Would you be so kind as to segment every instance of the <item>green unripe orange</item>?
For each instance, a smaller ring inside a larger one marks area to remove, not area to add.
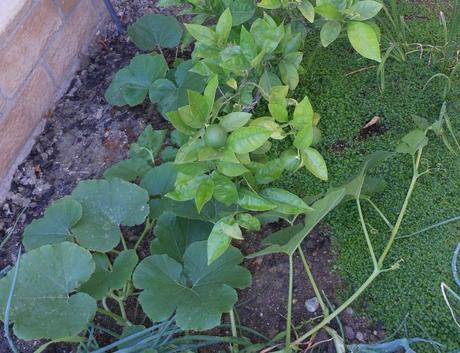
[[[282,165],[283,165],[284,169],[291,172],[296,170],[299,166],[301,162],[300,158],[297,151],[294,149],[289,149],[284,151],[283,151],[280,157]]]
[[[224,128],[219,125],[214,124],[216,125],[211,125],[206,129],[204,137],[204,140],[207,146],[215,148],[219,148],[224,146],[226,144],[227,138],[227,133]]]

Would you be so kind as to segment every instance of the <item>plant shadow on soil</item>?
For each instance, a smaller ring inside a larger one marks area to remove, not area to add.
[[[114,72],[127,63],[136,50],[124,37],[115,36],[111,24],[108,31],[97,38],[88,65],[77,74],[68,92],[58,103],[47,119],[47,124],[26,161],[20,165],[15,174],[9,197],[0,210],[0,221],[1,241],[12,228],[19,216],[19,220],[10,240],[0,252],[0,268],[14,263],[24,227],[42,214],[45,208],[54,200],[69,194],[80,180],[100,177],[104,170],[112,164],[126,157],[129,144],[134,141],[149,122],[157,129],[172,127],[148,104],[131,109],[110,107],[105,101],[103,95]],[[254,276],[252,287],[240,292],[240,299],[236,307],[240,323],[270,337],[285,329],[285,324],[288,276],[288,258],[283,255],[272,255],[244,261]],[[335,270],[336,256],[330,235],[338,230],[321,224],[302,245],[320,287],[333,305],[340,303],[340,293],[348,288]],[[337,160],[333,165],[350,158],[350,149],[358,149],[358,156],[365,152],[359,141],[373,139],[395,126],[378,127],[376,131],[365,131],[360,135],[347,129],[338,133],[333,123],[323,145],[328,152],[328,163]],[[347,342],[374,341],[384,338],[383,324],[347,310],[341,317],[341,322]],[[314,296],[312,288],[308,283],[302,263],[296,257],[295,262],[293,317],[300,334],[308,329],[308,321],[320,313],[308,313],[304,302]],[[152,1],[118,1],[119,9],[126,10],[124,22],[130,22],[152,8]],[[260,239],[282,225],[274,224],[257,233],[245,233],[246,242],[237,244],[244,253],[248,254],[260,249]],[[366,89],[375,89],[375,77],[366,75],[362,85],[362,109],[368,114],[357,123],[365,122],[376,112],[375,107],[366,103]],[[324,74],[323,82],[317,82],[311,86],[312,94],[331,83],[334,74],[344,75],[342,71],[330,68],[316,75]],[[302,194],[307,189],[311,195],[316,190],[312,184],[305,184],[305,175],[301,174],[290,177],[290,185],[296,184]],[[33,352],[41,342],[18,342],[18,347],[22,353]],[[138,324],[143,318],[138,307],[134,304],[128,308],[128,316]],[[57,345],[46,352],[70,352],[69,346]],[[132,241],[141,230],[134,228],[124,232]],[[115,327],[111,320],[97,316],[97,321],[111,328]],[[334,113],[323,104],[333,104],[325,102],[317,105],[319,112]],[[334,351],[332,342],[319,346],[320,351]],[[0,353],[8,350],[4,337],[0,335]],[[358,68],[366,64],[358,59],[350,63]],[[148,242],[141,250],[142,256],[148,256]],[[101,344],[109,342],[107,336],[99,336]],[[352,164],[346,164],[347,173],[354,168],[354,158]],[[332,326],[340,332],[340,326],[334,321]],[[327,339],[321,333],[316,340]],[[383,146],[377,141],[372,147]],[[341,114],[342,107],[335,112]],[[346,271],[353,271],[349,265]]]

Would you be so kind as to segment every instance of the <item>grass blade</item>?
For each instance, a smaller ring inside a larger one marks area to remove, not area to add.
[[[12,300],[14,293],[20,265],[21,251],[21,246],[20,246],[17,257],[14,273],[10,290],[7,300],[4,316],[4,334],[11,349],[13,353],[19,353],[10,335],[9,328],[9,320]]]

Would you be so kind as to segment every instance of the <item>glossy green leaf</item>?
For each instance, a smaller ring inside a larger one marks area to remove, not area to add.
[[[238,224],[239,223],[233,223],[233,222],[230,224],[222,221],[221,225],[223,232],[228,236],[233,239],[242,240],[244,240],[241,230]]]
[[[284,60],[280,62],[279,66],[281,78],[283,82],[284,83],[289,86],[290,89],[293,90],[298,86],[299,80],[299,75],[296,67],[292,64]]]
[[[231,240],[232,238],[224,232],[223,224],[224,222],[220,220],[214,224],[214,226],[209,236],[207,243],[207,258],[208,264],[212,263],[222,255],[230,246]]]
[[[286,104],[274,103],[269,103],[268,106],[271,115],[276,121],[281,122],[287,122],[288,120],[288,112]]]
[[[214,75],[209,81],[204,91],[204,98],[206,99],[208,107],[208,115],[211,113],[214,103],[217,89],[219,85],[219,80],[217,75]]]
[[[100,300],[107,296],[110,290],[122,289],[126,282],[131,279],[131,276],[138,262],[138,257],[135,250],[125,250],[120,252],[114,261],[113,268],[110,270],[108,266],[108,259],[105,261],[96,261],[96,268],[90,279],[79,287],[79,291],[89,294],[95,299]],[[99,254],[97,253],[92,256],[107,256],[104,254]]]
[[[142,179],[140,186],[144,189],[147,190],[150,196],[160,196],[164,195],[173,190],[177,175],[177,172],[175,168],[173,163],[168,162],[152,168],[148,171]]]
[[[254,15],[256,11],[256,6],[254,1],[240,0],[222,0],[225,7],[230,9],[232,16],[233,26],[238,26],[250,20]]]
[[[254,175],[258,184],[267,184],[276,180],[281,176],[284,170],[284,167],[279,158],[271,160],[266,163],[259,166],[255,169]]]
[[[369,59],[379,62],[381,61],[380,47],[377,35],[375,31],[372,26],[366,23],[357,21],[350,21],[347,27],[348,37],[354,49],[361,55]]]
[[[252,211],[266,211],[274,209],[278,206],[274,203],[251,191],[247,189],[241,189],[238,191],[239,195],[238,205],[245,209]]]
[[[180,173],[185,174],[191,177],[193,177],[207,173],[209,170],[210,166],[208,162],[195,162],[191,163],[183,163],[179,164],[179,163],[174,164],[174,168]]]
[[[320,36],[321,42],[324,47],[328,47],[331,43],[335,41],[341,33],[342,27],[341,23],[336,21],[328,21],[326,22],[325,22],[321,29]]]
[[[283,189],[277,188],[269,188],[262,191],[261,196],[262,196],[274,203],[277,204],[275,211],[285,214],[291,215],[295,215],[306,212],[312,210],[302,199],[295,195]]]
[[[83,181],[78,184],[71,196],[81,204],[83,208],[82,218],[72,230],[79,244],[86,248],[97,251],[106,252],[116,247],[120,241],[121,234],[120,225],[132,226],[142,224],[149,213],[149,208],[148,204],[149,197],[147,191],[134,184],[117,179],[112,180],[95,180]]]
[[[303,149],[311,146],[311,145],[313,141],[313,126],[306,126],[297,133],[294,140],[293,145],[299,149]]]
[[[218,173],[215,173],[211,176],[214,183],[214,192],[213,197],[218,201],[228,206],[237,202],[238,198],[238,192],[235,185],[230,178]]]
[[[208,176],[208,177],[203,179],[198,186],[197,191],[196,189],[195,201],[198,212],[200,212],[205,204],[209,201],[210,201],[213,195],[214,191],[214,183],[212,178]]]
[[[315,18],[315,11],[314,7],[310,1],[308,0],[302,0],[301,2],[297,4],[297,7],[305,18],[311,23],[313,23]]]
[[[247,31],[247,29],[243,26],[241,27],[240,40],[240,46],[242,54],[243,54],[248,61],[251,61],[255,59],[258,54],[256,45],[255,40],[251,33]]]
[[[179,45],[183,32],[182,26],[181,25],[174,16],[168,16],[157,14],[149,14],[143,16],[132,25],[128,27],[128,34],[130,38],[139,48],[147,51],[158,50],[158,48],[173,48]]]
[[[280,8],[282,5],[280,0],[260,0],[262,1],[258,2],[257,6],[262,8],[272,10]]]
[[[255,119],[254,119],[250,122],[250,126],[256,126],[264,128],[271,131],[271,133],[270,137],[274,139],[279,139],[277,140],[283,139],[286,135],[280,125],[276,122],[274,120],[272,117],[263,117]],[[263,144],[267,144],[267,142]],[[253,152],[256,153],[256,151]]]
[[[238,224],[242,227],[249,230],[254,231],[259,231],[261,227],[260,221],[255,217],[248,213],[243,213],[238,215]]]
[[[195,124],[190,123],[190,121],[186,120],[182,114],[183,110],[185,111],[186,107],[179,108],[179,112],[186,123],[190,126],[196,128],[201,128],[205,123],[208,119],[208,115],[210,111],[210,108],[208,104],[208,100],[203,96],[197,92],[189,90],[188,95],[190,111],[193,117]]]
[[[264,17],[256,19],[251,26],[250,33],[253,35],[259,50],[264,52],[265,54],[269,54],[275,51],[284,36],[284,25],[277,26],[276,22],[268,15],[264,13]]]
[[[168,119],[174,127],[176,129],[182,133],[188,135],[193,135],[196,131],[195,129],[190,127],[189,125],[185,123],[178,111],[172,111],[167,113],[166,114],[166,115]]]
[[[328,178],[328,173],[326,164],[323,158],[319,152],[315,148],[308,147],[304,149],[303,148],[302,153],[303,161],[307,169],[314,175],[318,178],[327,182]]]
[[[251,113],[243,112],[233,112],[226,115],[220,119],[219,125],[223,127],[227,132],[230,132],[242,127],[245,126],[252,116],[252,114]]]
[[[286,102],[286,98],[288,94],[289,90],[289,86],[278,85],[280,86],[273,86],[271,91],[270,94],[269,102],[272,103],[283,104],[287,104]]]
[[[199,42],[201,42],[206,45],[211,46],[217,45],[218,36],[217,36],[216,32],[205,26],[200,25],[196,24],[185,24],[185,26],[187,30],[192,36],[194,38]]]
[[[357,2],[351,7],[351,11],[356,14],[358,15],[358,20],[363,21],[368,20],[376,16],[380,11],[383,7],[383,4],[377,1],[371,0],[362,0]]]
[[[298,69],[299,69],[303,59],[303,53],[301,52],[292,52],[284,56],[283,60],[293,65]]]
[[[248,153],[253,151],[262,146],[269,138],[272,132],[269,130],[261,127],[251,126],[241,128],[231,133],[227,140],[227,144],[232,151],[239,154]]]
[[[10,311],[10,321],[14,323],[14,333],[19,338],[27,340],[44,338],[55,339],[77,335],[85,329],[96,313],[96,300],[85,293],[73,293],[84,282],[88,280],[95,269],[95,265],[90,253],[86,250],[73,243],[65,242],[59,244],[45,245],[22,255]],[[0,282],[0,319],[4,319],[5,307],[12,283],[14,268]]]
[[[327,3],[323,3],[325,4],[318,5],[315,9],[316,13],[328,20],[337,21],[341,21],[342,19],[342,15],[338,9],[338,8],[333,5],[334,4]]]
[[[190,244],[199,241],[207,240],[213,226],[212,223],[196,220],[178,217],[176,214],[168,211],[162,214],[158,219],[154,230],[155,238],[151,243],[150,250],[152,255],[160,255],[165,254],[172,258],[178,262],[182,262],[184,253]]]
[[[206,242],[194,242],[185,252],[182,265],[166,255],[155,255],[145,258],[136,269],[133,277],[135,287],[143,290],[139,297],[140,302],[145,313],[154,322],[168,319],[175,311],[175,318],[178,326],[184,330],[206,330],[219,325],[222,313],[229,312],[237,300],[237,294],[234,288],[244,288],[250,284],[250,275],[249,271],[237,265],[242,261],[243,257],[237,249],[230,247],[225,253],[210,265],[207,264],[207,253]]]
[[[261,92],[263,96],[268,101],[273,87],[281,85],[281,81],[277,75],[271,72],[266,70],[261,77],[259,82],[259,86],[261,87],[263,91]]]
[[[23,243],[27,251],[37,248],[43,245],[47,245],[51,244],[60,243],[70,239],[71,235],[71,229],[80,219],[82,215],[82,206],[76,201],[69,197],[65,197],[52,203],[46,210],[42,218],[34,220],[25,228],[23,236]]]
[[[166,194],[166,196],[176,201],[186,201],[195,199],[198,188],[203,180],[208,177],[204,175],[196,176],[192,178],[188,177],[183,180],[179,180],[180,175],[178,175],[175,186],[174,190]]]
[[[309,99],[306,95],[301,102],[296,105],[293,116],[292,124],[296,129],[300,130],[306,127],[311,127],[313,124],[313,120],[314,112],[311,104]]]
[[[227,8],[222,14],[219,18],[218,21],[216,25],[216,33],[218,40],[219,44],[225,44],[231,31],[232,27],[232,16],[231,12],[229,8]]]
[[[244,174],[249,171],[248,169],[241,164],[237,163],[228,162],[222,161],[218,161],[217,164],[217,168],[219,172],[229,177],[236,177]]]
[[[269,247],[246,257],[251,258],[277,253],[284,253],[291,256],[301,244],[302,242],[323,218],[338,206],[345,196],[345,189],[342,188],[328,193],[321,199],[315,202],[312,206],[313,211],[309,212],[306,216],[305,224],[298,224],[294,226],[282,229],[282,230],[274,233],[264,239],[263,244]]]
[[[303,43],[303,39],[301,33],[297,33],[297,34],[290,36],[285,36],[285,40],[283,42],[283,55],[285,56],[289,54],[294,52],[298,52],[301,48]]]
[[[191,140],[181,146],[177,153],[175,163],[178,164],[191,162],[195,162],[197,159],[199,150],[203,147],[204,147],[204,143],[203,139],[198,139],[200,140]]]

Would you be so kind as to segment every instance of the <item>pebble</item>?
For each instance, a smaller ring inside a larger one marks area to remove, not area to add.
[[[356,339],[360,341],[360,342],[364,342],[365,340],[364,334],[361,332],[357,332],[356,335]]]
[[[353,314],[353,309],[350,307],[349,307],[345,309],[344,313],[349,316],[352,316]]]
[[[319,301],[317,297],[313,297],[311,298],[306,300],[305,302],[305,306],[308,312],[313,313],[317,311],[319,307]]]
[[[346,327],[344,329],[346,338],[351,341],[352,340],[355,338],[355,333],[352,327],[348,326],[344,326]]]

